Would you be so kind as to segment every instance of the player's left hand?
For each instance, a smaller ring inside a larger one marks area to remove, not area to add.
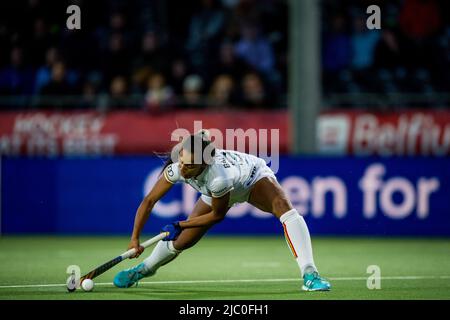
[[[182,230],[180,226],[178,221],[177,221],[163,227],[162,230],[162,232],[169,232],[169,235],[164,238],[163,237],[163,241],[169,241],[174,240],[178,237]]]

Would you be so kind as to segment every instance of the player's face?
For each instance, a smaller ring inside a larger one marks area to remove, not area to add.
[[[194,155],[191,153],[185,150],[181,150],[180,153],[179,161],[180,171],[181,175],[186,179],[188,179],[194,177],[198,175],[202,172],[204,168],[204,164],[195,164],[194,161]]]

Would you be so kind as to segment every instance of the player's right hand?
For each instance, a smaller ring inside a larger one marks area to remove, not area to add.
[[[128,246],[128,250],[133,249],[137,250],[135,251],[137,252],[130,257],[131,258],[137,258],[141,255],[144,250],[144,247],[140,246],[139,240],[135,239],[132,239],[129,244]]]

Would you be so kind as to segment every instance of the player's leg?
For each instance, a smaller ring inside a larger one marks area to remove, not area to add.
[[[114,279],[114,284],[118,287],[125,288],[131,286],[143,278],[154,275],[160,267],[167,264],[175,259],[182,251],[195,245],[207,231],[209,227],[197,227],[183,230],[175,241],[159,241],[150,255],[143,262],[132,268],[119,272]],[[191,214],[188,219],[206,214],[211,211],[211,207],[200,198],[197,202]]]
[[[173,260],[183,251],[191,247],[197,243],[209,229],[209,227],[197,227],[182,230],[182,231],[176,240],[172,241],[159,241],[149,257],[144,260],[145,268],[149,275],[153,275],[157,269]],[[200,198],[194,207],[193,211],[188,218],[189,219],[203,215],[211,211],[211,207]]]
[[[253,187],[250,194],[248,202],[261,210],[274,214],[282,222],[286,240],[294,256],[298,261],[302,274],[317,270],[313,259],[309,231],[304,220],[293,207],[281,187],[275,179],[269,177],[265,177],[257,182]]]
[[[253,186],[250,194],[248,202],[254,206],[266,212],[272,213],[280,220],[283,225],[286,241],[299,266],[304,279],[303,290],[329,290],[330,286],[328,282],[320,278],[314,262],[310,236],[308,228],[303,218],[292,205],[279,184],[276,179],[269,177],[264,177]]]

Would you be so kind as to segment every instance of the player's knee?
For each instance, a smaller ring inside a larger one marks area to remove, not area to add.
[[[185,250],[186,248],[185,244],[177,239],[173,241],[173,247],[177,250]]]
[[[278,218],[286,212],[292,209],[292,205],[291,204],[287,198],[283,196],[277,196],[272,202],[272,206],[273,214]]]
[[[173,245],[176,250],[178,250],[183,251],[188,249],[194,246],[198,241],[181,241],[178,239],[173,242]]]

